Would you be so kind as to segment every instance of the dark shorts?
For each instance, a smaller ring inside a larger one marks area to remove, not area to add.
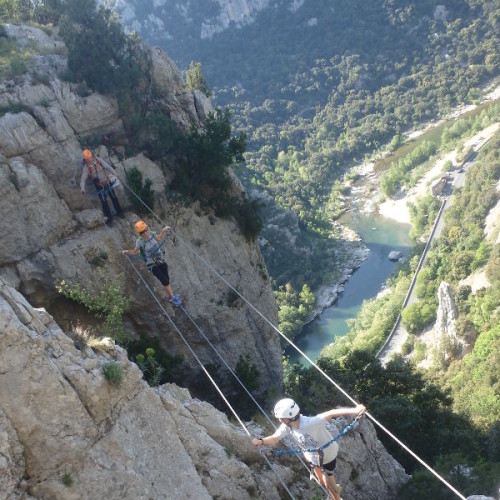
[[[323,464],[322,469],[324,472],[325,473],[332,476],[336,468],[336,459],[333,460],[325,464]],[[314,465],[310,463],[309,466],[310,464],[311,469],[314,469]]]
[[[163,262],[150,267],[151,272],[155,275],[156,278],[161,282],[163,286],[166,286],[170,284],[167,264]]]
[[[336,459],[333,460],[325,464],[323,464],[323,468],[327,474],[329,474],[327,473],[333,474],[336,468]]]

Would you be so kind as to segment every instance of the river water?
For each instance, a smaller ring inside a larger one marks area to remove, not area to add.
[[[371,213],[361,213],[355,209],[346,213],[339,221],[357,232],[370,250],[369,256],[353,274],[344,286],[344,291],[333,305],[323,311],[318,317],[305,327],[300,335],[293,342],[313,360],[317,359],[322,348],[334,341],[335,337],[345,335],[349,329],[345,321],[354,318],[360,310],[363,301],[375,297],[382,288],[386,280],[396,268],[396,263],[389,260],[388,255],[391,250],[400,250],[405,258],[409,254],[411,243],[409,237],[410,225],[398,223],[382,216],[375,212]],[[287,348],[286,353],[292,363],[310,364],[292,348]]]

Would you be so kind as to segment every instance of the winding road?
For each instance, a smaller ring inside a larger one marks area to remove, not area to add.
[[[452,171],[446,186],[442,194],[443,200],[441,207],[438,213],[430,234],[428,240],[417,267],[409,289],[402,306],[402,309],[418,300],[415,293],[415,285],[418,273],[424,264],[430,247],[434,239],[439,237],[444,227],[443,214],[451,202],[451,196],[456,189],[463,187],[466,175],[471,166],[474,162],[476,154],[491,138],[500,126],[500,122],[495,124],[485,129],[469,140],[465,143],[465,147],[471,147],[475,154],[469,161],[456,170]],[[386,341],[375,357],[385,366],[392,356],[402,352],[402,348],[408,336],[408,332],[401,322],[401,313],[400,313],[394,326]]]

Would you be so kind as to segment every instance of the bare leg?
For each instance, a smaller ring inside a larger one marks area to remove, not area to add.
[[[334,500],[341,500],[340,494],[341,492],[341,487],[336,482],[333,474],[329,475],[324,474],[320,467],[314,467],[314,472],[316,476],[322,485],[329,491],[330,497]]]
[[[170,284],[165,286],[165,289],[170,300],[174,295]]]

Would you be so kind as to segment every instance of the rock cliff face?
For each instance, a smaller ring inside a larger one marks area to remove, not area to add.
[[[473,328],[462,332],[460,336],[457,331],[456,325],[458,317],[458,310],[454,299],[452,290],[449,284],[443,281],[440,285],[438,291],[438,300],[439,304],[437,312],[436,322],[434,326],[434,346],[437,348],[443,347],[446,357],[453,353],[453,357],[459,359],[472,350],[477,336]]]
[[[92,347],[65,334],[52,317],[57,315],[68,327],[76,319],[69,303],[58,295],[54,286],[62,280],[97,289],[100,282],[99,266],[110,276],[125,275],[123,293],[132,299],[126,325],[134,334],[157,337],[170,352],[185,354],[185,364],[195,378],[197,366],[176,331],[181,331],[203,363],[214,363],[214,352],[191,321],[191,317],[232,368],[241,355],[248,355],[259,371],[263,388],[281,388],[281,352],[277,335],[242,299],[229,300],[227,282],[236,287],[261,313],[276,324],[276,306],[257,244],[246,242],[233,222],[220,220],[196,207],[172,206],[162,195],[172,176],[142,155],[120,161],[111,154],[123,181],[125,169],[135,166],[153,182],[160,216],[176,230],[167,247],[173,288],[183,297],[187,314],[166,304],[163,289],[139,262],[135,267],[165,306],[166,318],[120,250],[134,245],[132,225],[138,218],[130,209],[123,186],[117,189],[127,217],[105,227],[97,199],[79,192],[82,136],[104,136],[119,149],[128,142],[115,100],[94,93],[81,97],[75,86],[57,77],[66,64],[61,43],[35,28],[7,25],[6,30],[10,40],[40,49],[24,74],[0,83],[0,107],[12,110],[0,116],[0,218],[0,498],[16,499],[41,498],[164,498],[279,499],[283,493],[278,480],[251,445],[248,436],[211,405],[192,398],[187,390],[168,384],[153,390],[144,381],[140,369],[109,339]],[[401,467],[385,452],[369,422],[364,422],[356,433],[345,438],[339,461],[339,480],[346,485],[344,499],[392,498],[406,477]],[[182,127],[199,126],[211,106],[201,95],[188,93],[174,65],[163,52],[152,48],[153,75],[165,110]],[[276,461],[276,471],[298,498],[312,498],[314,494],[305,471],[293,460]],[[111,385],[103,375],[103,365],[114,361],[121,366],[122,376],[118,385]],[[162,227],[153,217],[148,222],[155,230]],[[96,153],[106,158],[109,152],[101,146]],[[269,431],[251,425],[252,434]]]
[[[233,426],[224,415],[207,403],[192,398],[187,390],[169,383],[154,390],[144,383],[140,369],[128,360],[125,352],[108,339],[93,347],[75,344],[59,327],[45,310],[33,308],[22,295],[0,277],[0,498],[17,499],[44,498],[78,499],[83,498],[135,499],[214,498],[237,500],[254,498],[281,499],[279,479],[267,467],[241,427]],[[359,428],[342,439],[337,476],[345,487],[344,499],[395,498],[395,492],[407,478],[401,467],[382,447],[371,424],[365,421]],[[314,483],[308,481],[308,474],[295,458],[280,460],[271,458],[276,472],[297,498],[313,498]],[[111,384],[103,374],[102,367],[112,361],[122,367],[122,377],[117,385]],[[253,424],[245,424],[253,434],[262,432]],[[334,423],[331,432],[335,433],[346,423]]]
[[[6,30],[10,39],[21,45],[28,41],[40,51],[27,73],[0,83],[0,106],[14,109],[0,116],[0,177],[2,188],[0,203],[1,228],[0,273],[37,305],[45,306],[55,314],[59,311],[67,314],[66,307],[57,306],[60,300],[54,286],[62,280],[87,287],[98,287],[100,279],[98,271],[99,262],[104,262],[106,274],[113,276],[123,273],[126,277],[123,293],[131,299],[128,326],[133,332],[160,338],[164,347],[171,352],[184,354],[188,365],[197,365],[120,249],[134,247],[133,223],[139,218],[130,210],[123,185],[116,190],[127,212],[127,219],[116,221],[111,228],[103,225],[99,202],[91,185],[84,197],[78,187],[81,171],[82,136],[105,137],[119,148],[128,142],[115,99],[93,93],[84,97],[78,95],[76,86],[58,79],[58,71],[67,64],[60,55],[61,45],[36,28],[7,25]],[[241,301],[228,301],[229,287],[209,267],[223,274],[226,281],[239,290],[260,311],[276,325],[276,307],[261,255],[256,244],[246,242],[234,222],[217,218],[194,207],[185,208],[167,204],[163,191],[171,177],[143,155],[119,161],[114,157],[119,175],[123,182],[125,169],[135,166],[154,182],[153,188],[157,194],[157,209],[165,223],[174,226],[177,237],[170,240],[166,246],[173,288],[183,297],[186,309],[231,366],[235,367],[240,355],[247,355],[256,363],[264,387],[281,385],[281,352],[278,338],[271,328]],[[160,49],[151,49],[152,76],[160,92],[159,98],[172,119],[182,127],[200,126],[211,104],[200,94],[188,93],[173,62]],[[166,305],[179,328],[195,346],[202,362],[214,363],[214,353],[185,314]],[[162,287],[140,262],[136,268],[161,299],[166,299]],[[151,220],[152,229],[162,229],[159,222]],[[109,152],[100,147],[97,153],[106,158]],[[39,75],[40,68],[46,68],[42,84]],[[190,371],[195,377],[196,369]]]
[[[147,5],[137,0],[106,0],[101,2],[120,14],[123,25],[131,31],[136,31],[148,39],[166,42],[170,39],[175,38],[175,29],[182,25],[185,32],[191,32],[195,37],[210,38],[215,34],[223,31],[231,25],[242,26],[251,23],[259,12],[267,8],[270,4],[270,0],[217,0],[213,2],[196,3],[184,2],[177,0],[160,0]],[[292,8],[296,8],[297,2],[290,2]]]

